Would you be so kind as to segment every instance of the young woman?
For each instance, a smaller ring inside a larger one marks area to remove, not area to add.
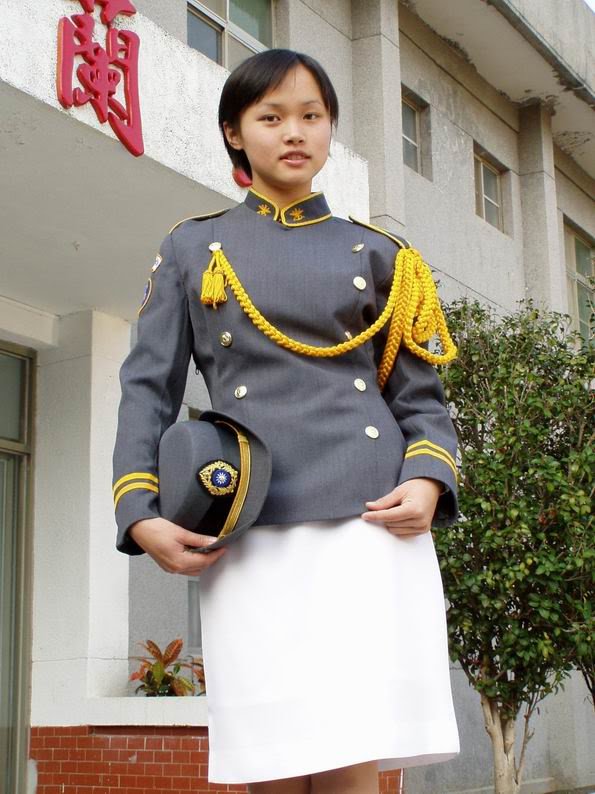
[[[325,165],[338,115],[337,97],[325,70],[309,55],[276,48],[248,58],[231,73],[220,97],[219,122],[236,181],[249,187],[243,202],[233,208],[178,222],[161,244],[139,312],[138,339],[121,368],[122,397],[114,458],[114,489],[119,550],[129,554],[147,553],[167,572],[200,576],[200,609],[209,716],[209,782],[247,783],[252,794],[378,792],[378,771],[448,760],[460,751],[451,693],[443,589],[430,529],[457,520],[457,440],[434,364],[452,359],[454,352],[428,266],[404,239],[364,222],[334,217],[322,191],[312,192],[312,179]],[[267,499],[256,523],[233,543],[206,554],[188,552],[213,540],[165,520],[159,513],[156,453],[160,435],[178,418],[190,356],[204,376],[213,407],[243,421],[269,443],[274,468]],[[228,291],[206,297],[203,273],[218,271]],[[427,341],[437,329],[446,353],[430,354]]]

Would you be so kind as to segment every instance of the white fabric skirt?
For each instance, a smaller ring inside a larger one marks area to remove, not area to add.
[[[245,783],[305,775],[377,759],[379,771],[446,761],[460,753],[459,739],[451,692],[445,607],[441,576],[431,533],[397,537],[382,524],[368,522],[358,517],[252,527],[227,548],[227,553],[199,576],[200,611],[208,713],[209,745],[208,782]]]

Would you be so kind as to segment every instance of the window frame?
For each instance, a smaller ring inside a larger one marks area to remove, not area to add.
[[[194,13],[218,31],[221,36],[221,60],[220,65],[229,70],[229,36],[233,37],[243,46],[255,53],[268,50],[269,46],[261,42],[229,19],[229,0],[225,0],[227,18],[222,17],[198,0],[186,0],[186,7],[187,13]],[[269,0],[269,7],[271,30],[271,45],[274,46],[276,34],[275,25],[275,16],[273,12],[273,0]],[[186,37],[188,46],[193,46],[188,43],[188,33]]]
[[[23,402],[22,428],[23,434],[22,440],[16,442],[11,439],[0,438],[0,451],[16,458],[18,483],[17,504],[17,527],[13,561],[15,578],[13,584],[15,599],[12,651],[12,673],[11,706],[14,724],[8,729],[10,749],[9,766],[1,774],[5,776],[16,791],[25,790],[27,777],[27,765],[31,703],[32,591],[33,574],[32,567],[34,500],[34,483],[36,431],[34,417],[36,408],[38,355],[37,350],[0,338],[0,350],[3,354],[12,355],[26,360],[25,373],[21,387],[21,398]]]
[[[592,271],[592,276],[595,276],[595,244],[592,243],[587,235],[579,231],[565,221],[564,226],[565,256],[565,265],[568,297],[567,302],[568,312],[571,318],[573,330],[578,331],[582,336],[580,310],[578,298],[578,283],[587,290],[591,303],[595,303],[595,290],[589,283],[587,278],[577,270],[576,261],[576,240],[578,239],[590,252]],[[587,320],[587,331],[589,335],[589,342],[593,337],[593,330]]]
[[[409,97],[402,94],[401,99],[402,104],[405,104],[413,110],[415,115],[415,129],[417,141],[413,141],[409,136],[407,136],[402,127],[402,138],[407,140],[410,143],[415,146],[416,156],[416,167],[414,170],[421,175],[421,118],[420,120],[421,111],[420,107]],[[403,156],[403,161],[406,166],[411,167]]]
[[[503,193],[502,186],[502,170],[493,163],[484,155],[476,151],[473,154],[475,167],[478,163],[480,168],[474,167],[475,195],[476,196],[475,207],[476,214],[493,227],[504,233]],[[484,185],[484,167],[496,175],[497,203],[490,197],[485,194]],[[485,200],[497,208],[498,213],[497,226],[487,219],[485,211]],[[481,197],[481,212],[478,211],[478,198]],[[480,184],[476,183],[479,169]]]

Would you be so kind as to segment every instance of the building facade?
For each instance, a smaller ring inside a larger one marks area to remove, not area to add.
[[[3,0],[0,11],[5,46],[0,50],[3,254],[0,269],[0,775],[6,793],[155,789],[157,778],[167,778],[173,790],[206,791],[207,697],[136,698],[130,676],[147,637],[162,645],[182,636],[185,652],[201,654],[197,580],[165,573],[146,555],[129,559],[116,551],[111,484],[111,460],[119,398],[118,369],[135,338],[135,319],[148,271],[160,241],[175,221],[243,201],[217,128],[217,101],[229,70],[254,51],[286,46],[315,56],[327,70],[339,95],[340,119],[330,158],[312,188],[324,190],[335,215],[367,219],[409,239],[436,272],[444,302],[468,294],[507,314],[525,297],[572,316],[575,327],[587,337],[595,245],[594,14],[584,0],[329,0],[137,0],[107,25],[100,15],[116,5],[90,0]],[[140,140],[112,119],[108,124],[92,102],[63,106],[66,27],[60,40],[60,21],[79,13],[93,18],[95,41],[105,42],[108,29],[130,31],[138,37],[138,108],[142,122],[142,153],[130,150]],[[575,673],[561,692],[543,701],[528,750],[525,791],[551,792],[595,783],[595,729],[583,679]],[[462,752],[453,762],[408,770],[403,781],[406,792],[477,794],[491,790],[491,752],[477,697],[455,664],[451,670]],[[190,369],[180,420],[210,406],[200,375]],[[397,791],[403,780],[386,774],[383,791]]]

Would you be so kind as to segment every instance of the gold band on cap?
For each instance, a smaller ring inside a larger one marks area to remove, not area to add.
[[[240,467],[239,482],[235,493],[234,498],[223,527],[218,536],[219,539],[230,534],[234,529],[244,504],[248,490],[251,471],[251,457],[250,446],[248,438],[232,424],[223,420],[215,420],[215,424],[224,424],[231,428],[236,434],[239,446],[240,458]]]

